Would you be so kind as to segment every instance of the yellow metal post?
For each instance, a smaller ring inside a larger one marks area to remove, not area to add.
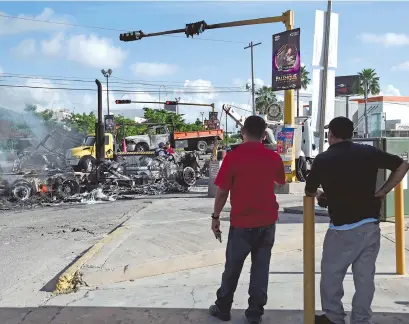
[[[303,231],[303,242],[304,286],[304,324],[315,324],[315,198],[305,196],[303,206],[304,210]]]
[[[395,187],[394,192],[395,214],[395,233],[396,255],[396,273],[399,275],[405,275],[405,242],[404,238],[405,233],[404,226],[405,228],[404,219],[404,204],[403,183],[401,182]]]
[[[284,93],[284,123],[286,127],[294,127],[294,90],[286,90]],[[295,182],[295,153],[293,149],[291,162],[284,162],[285,166],[291,166],[291,170],[292,170],[291,174],[286,174],[286,182]],[[284,18],[284,22],[286,27],[286,30],[290,30],[294,28],[294,12],[290,10],[283,14]]]

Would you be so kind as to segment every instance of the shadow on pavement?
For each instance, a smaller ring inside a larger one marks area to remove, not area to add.
[[[36,308],[0,308],[0,323],[5,324],[17,323],[44,324],[48,323],[59,324],[65,323],[74,324],[95,324],[99,323],[110,324],[148,324],[211,323],[221,323],[221,322],[209,316],[206,309],[187,309],[167,308],[133,308],[111,307],[97,307],[47,306]],[[266,310],[263,319],[263,323],[286,324],[299,324],[303,323],[303,312],[300,310]],[[409,323],[409,313],[374,313],[373,319],[375,323],[386,324]],[[243,324],[247,322],[244,317],[244,310],[233,310],[231,323]]]
[[[272,271],[268,273],[270,274],[285,275],[301,275],[304,273],[301,271],[295,272],[277,271]],[[399,277],[396,273],[390,272],[376,272],[375,276],[376,275],[391,276],[393,276],[399,278]],[[347,272],[346,274],[347,276],[351,276],[354,274],[351,272]],[[315,272],[316,275],[320,275],[322,273],[320,272]],[[409,301],[407,304],[408,304],[409,307]],[[400,302],[396,302],[397,304]]]

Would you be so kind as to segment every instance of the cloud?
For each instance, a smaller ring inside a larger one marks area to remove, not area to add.
[[[21,56],[26,56],[33,55],[36,51],[36,41],[33,39],[26,39],[21,42],[15,47],[11,49],[11,52],[14,54]]]
[[[185,80],[184,85],[182,90],[175,91],[175,96],[181,97],[181,101],[185,102],[206,103],[211,103],[219,95],[216,93],[214,93],[215,89],[212,84],[209,80],[198,79],[196,80]]]
[[[392,85],[387,85],[385,89],[382,89],[384,90],[380,92],[381,97],[382,96],[401,96],[400,90],[396,88]]]
[[[60,53],[61,53],[63,46],[64,36],[65,35],[61,32],[56,34],[49,40],[42,40],[41,45],[42,53],[48,56],[56,56]]]
[[[57,16],[53,10],[49,8],[44,8],[40,14],[35,16],[22,14],[18,15],[20,19],[1,17],[0,22],[0,36],[8,35],[12,35],[28,33],[49,32],[49,31],[54,32],[57,30],[65,29],[67,26],[60,24],[52,24],[43,22],[35,21],[34,20],[50,21],[62,23],[67,23],[68,21],[67,17]],[[1,15],[6,15],[8,13],[0,12]]]
[[[140,76],[156,77],[159,76],[167,76],[175,74],[178,70],[180,68],[176,65],[164,63],[146,62],[140,62],[131,65],[131,69],[135,75]]]
[[[6,108],[19,112],[23,112],[26,104],[36,104],[39,110],[50,109],[54,110],[65,109],[79,113],[83,113],[96,112],[97,102],[97,97],[96,92],[84,91],[74,91],[54,89],[48,89],[53,87],[74,88],[78,87],[75,81],[64,81],[62,86],[59,80],[57,85],[53,81],[44,79],[29,79],[22,85],[40,87],[44,87],[47,89],[35,88],[22,88],[0,87],[0,107]],[[210,80],[196,79],[198,80],[186,80],[181,90],[177,91],[169,89],[161,93],[161,100],[172,100],[176,97],[180,97],[180,102],[196,103],[215,104],[215,110],[221,114],[221,108],[223,104],[230,104],[247,110],[251,110],[250,99],[249,93],[241,94],[222,94],[214,93],[215,89]],[[154,104],[146,104],[140,103],[136,104],[118,105],[114,104],[116,99],[130,99],[134,101],[140,101],[157,102],[159,98],[159,94],[155,93],[142,92],[147,88],[142,87],[130,89],[126,91],[142,91],[137,93],[127,92],[120,93],[116,92],[110,92],[109,100],[110,106],[110,112],[116,115],[122,114],[129,118],[137,116],[143,116],[143,112],[142,108],[147,107],[155,109],[162,109],[164,105]],[[201,111],[206,119],[208,114],[211,110],[211,107],[189,106],[184,106],[180,105],[179,111],[188,122],[194,122],[197,118],[201,119]],[[104,113],[107,114],[106,92],[104,92],[102,104]],[[228,122],[229,131],[233,131],[237,130],[234,126],[233,122],[229,117]],[[251,113],[242,110],[236,109],[237,112],[243,115],[247,115]],[[105,90],[105,84],[102,84],[103,90]],[[226,121],[223,113],[223,123]]]
[[[0,65],[0,77],[2,75],[4,71]]]
[[[406,61],[398,65],[393,67],[392,70],[398,70],[409,71],[409,61]]]
[[[361,41],[365,43],[376,44],[380,44],[386,47],[409,45],[409,35],[404,34],[390,33],[379,34],[367,33],[363,33],[359,35],[358,36],[358,37]]]
[[[120,68],[127,57],[127,53],[120,47],[114,46],[111,40],[94,34],[87,35],[81,34],[67,36],[61,32],[55,34],[48,40],[44,40],[41,42],[42,52],[45,56],[64,58],[70,61],[78,62],[82,65],[97,68]]]

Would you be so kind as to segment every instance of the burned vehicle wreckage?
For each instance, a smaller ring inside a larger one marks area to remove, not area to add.
[[[65,157],[66,150],[78,144],[81,139],[60,129],[53,131],[36,145],[23,151],[16,157],[9,170],[4,169],[0,174],[0,193],[2,197],[2,203],[0,209],[12,209],[11,205],[4,202],[13,202],[17,204],[53,204],[61,202],[84,202],[94,200],[111,200],[132,195],[149,195],[180,192],[188,192],[201,176],[198,152],[183,152],[159,156],[153,152],[119,153],[114,160],[106,160],[94,166],[91,172],[74,172],[72,168],[66,164]],[[63,144],[60,139],[64,139]]]

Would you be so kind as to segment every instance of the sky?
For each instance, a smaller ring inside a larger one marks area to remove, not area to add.
[[[284,31],[283,23],[209,30],[188,40],[184,34],[146,38],[135,42],[119,42],[119,33],[141,29],[146,33],[183,28],[188,23],[205,20],[207,24],[280,15],[291,8],[295,13],[295,28],[301,28],[301,60],[311,72],[315,11],[326,9],[326,1],[283,2],[275,1],[253,2],[210,1],[115,2],[28,2],[0,2],[0,107],[23,111],[25,104],[37,104],[40,109],[55,109],[64,108],[77,112],[95,111],[97,98],[95,78],[105,82],[100,69],[113,69],[109,82],[110,96],[110,112],[119,112],[125,105],[115,105],[115,99],[128,99],[144,101],[172,100],[179,96],[181,102],[214,103],[218,109],[225,103],[249,110],[252,97],[245,87],[251,76],[249,49],[244,49],[251,41],[263,43],[254,48],[254,66],[256,86],[271,85],[272,35]],[[338,64],[335,75],[355,74],[364,68],[374,68],[380,78],[382,94],[409,96],[409,24],[408,20],[409,2],[375,1],[333,1],[333,11],[339,14]],[[201,112],[208,113],[208,107],[181,106],[180,111],[190,121],[201,117]],[[133,104],[126,107],[140,111],[142,107],[160,107],[152,104]],[[308,103],[310,87],[302,91],[301,100]],[[244,110],[237,111],[247,115]]]

